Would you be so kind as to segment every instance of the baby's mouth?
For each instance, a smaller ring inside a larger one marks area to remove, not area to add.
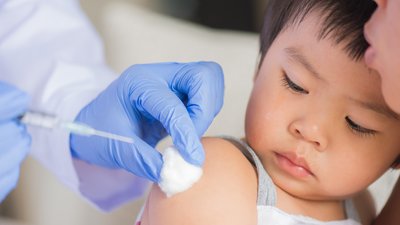
[[[288,152],[281,153],[275,152],[275,155],[279,166],[284,170],[290,174],[294,176],[302,178],[311,176],[315,176],[314,174],[311,170],[306,161],[303,157],[297,155],[296,153]]]

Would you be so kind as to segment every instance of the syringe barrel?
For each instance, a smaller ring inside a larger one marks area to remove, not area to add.
[[[21,117],[20,121],[25,124],[35,126],[47,128],[55,128],[60,125],[60,120],[58,117],[48,114],[40,113],[38,112],[28,111]]]
[[[65,121],[62,120],[56,116],[44,113],[29,111],[22,116],[21,116],[20,120],[23,124],[34,126],[51,129],[57,129],[55,128],[63,129],[75,134],[81,135],[90,136],[94,135],[110,139],[126,142],[131,144],[134,142],[132,138],[128,137],[103,131],[97,130],[85,124],[78,123]]]

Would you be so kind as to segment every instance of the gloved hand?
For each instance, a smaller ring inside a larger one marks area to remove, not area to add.
[[[27,95],[21,91],[7,84],[0,82],[0,202],[3,201],[7,194],[16,186],[19,175],[19,168],[22,161],[26,156],[30,146],[30,137],[26,130],[26,127],[20,123],[17,117],[27,110],[28,100],[29,100]]]
[[[134,144],[125,143],[93,136],[89,137],[80,136],[71,134],[70,145],[73,156],[97,165],[113,168],[122,168],[134,174],[148,179],[154,182],[158,182],[162,163],[162,158],[159,152],[154,148],[160,139],[170,134],[174,144],[186,161],[195,165],[202,166],[204,159],[204,151],[200,141],[200,136],[204,133],[223,105],[224,84],[222,68],[217,64],[212,62],[195,62],[193,63],[166,63],[135,65],[129,68],[93,101],[79,112],[76,121],[92,126],[97,129],[134,138]]]

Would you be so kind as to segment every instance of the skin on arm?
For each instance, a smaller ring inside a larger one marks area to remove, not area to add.
[[[171,197],[167,198],[157,185],[152,186],[142,218],[142,225],[156,225],[183,224],[200,225],[219,224],[224,225],[228,224],[233,225],[238,224],[257,224],[257,212],[256,208],[257,188],[257,178],[255,169],[240,151],[232,144],[226,140],[215,138],[204,138],[202,141],[206,155],[202,178],[188,190]]]

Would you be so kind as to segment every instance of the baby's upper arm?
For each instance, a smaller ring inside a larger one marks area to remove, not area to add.
[[[147,205],[142,217],[142,225],[156,225],[183,224],[200,225],[219,224],[224,225],[228,224],[232,225],[239,224],[257,224],[257,218],[256,202],[257,192],[257,180],[256,173],[253,167],[236,147],[230,143],[222,139],[212,138],[204,138],[203,145],[206,152],[206,158],[201,179],[188,190],[168,198],[164,194],[157,185],[153,186],[147,201]]]

